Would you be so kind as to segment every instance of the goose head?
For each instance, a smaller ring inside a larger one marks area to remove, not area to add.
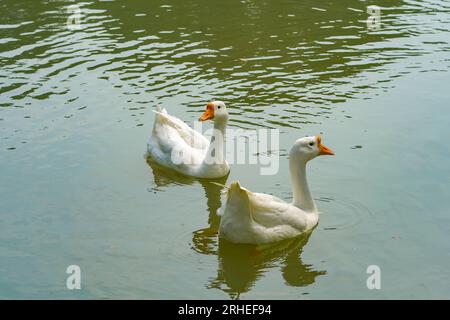
[[[207,104],[205,112],[203,114],[199,119],[199,121],[213,120],[218,123],[222,122],[223,123],[227,122],[228,118],[228,114],[226,106],[224,102],[220,101],[212,101]]]
[[[334,155],[333,151],[332,151],[321,143],[321,136],[309,136],[311,137],[306,137],[298,139],[294,144],[290,151],[290,158],[306,162],[320,155]]]

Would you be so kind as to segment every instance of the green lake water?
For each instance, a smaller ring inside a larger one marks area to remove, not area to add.
[[[450,298],[450,148],[448,143],[450,120],[450,2],[442,0],[416,1],[383,0],[373,1],[353,0],[209,1],[78,1],[82,16],[79,30],[68,29],[68,6],[77,2],[61,1],[0,0],[0,298],[91,299],[125,298],[154,299],[337,299]],[[280,130],[279,166],[278,175],[260,176],[259,165],[233,165],[225,184],[237,179],[250,190],[273,194],[287,201],[291,199],[287,153],[293,142],[301,136],[321,134],[325,145],[331,148],[337,156],[316,158],[308,167],[310,187],[321,214],[319,224],[310,236],[265,247],[231,244],[217,239],[221,186],[183,177],[147,162],[145,155],[154,117],[152,110],[158,104],[193,126],[210,99],[225,100],[230,112],[229,128]],[[66,267],[77,264],[82,271],[81,290],[66,289]],[[381,28],[371,30],[366,23],[368,4],[381,6]],[[378,265],[381,271],[381,290],[369,290],[366,285],[369,265]]]

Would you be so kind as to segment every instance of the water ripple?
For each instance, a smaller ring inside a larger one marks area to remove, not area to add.
[[[211,21],[208,7],[182,2],[170,7],[163,4],[156,7],[141,0],[135,8],[130,7],[123,1],[82,3],[83,18],[81,30],[71,31],[65,27],[67,4],[58,1],[46,2],[37,6],[32,10],[23,2],[14,5],[22,14],[0,17],[0,104],[4,109],[13,107],[23,117],[24,110],[43,101],[48,105],[77,109],[87,104],[86,99],[72,100],[74,96],[91,95],[101,88],[127,98],[124,103],[130,106],[123,108],[110,108],[104,112],[120,112],[131,109],[136,104],[152,105],[170,103],[174,97],[185,99],[186,105],[203,103],[213,97],[226,100],[230,106],[242,110],[231,120],[231,126],[278,128],[284,126],[299,128],[308,123],[320,123],[321,118],[335,112],[345,100],[387,90],[391,80],[409,73],[413,67],[423,73],[434,70],[437,62],[441,71],[449,70],[449,61],[440,54],[450,51],[449,41],[442,41],[442,34],[448,35],[450,7],[445,1],[399,1],[382,3],[382,29],[370,32],[365,25],[366,7],[362,2],[348,0],[341,7],[332,1],[324,1],[320,7],[303,4],[293,7],[275,7],[275,3],[255,4],[243,2],[241,12]],[[436,55],[434,65],[419,57]],[[14,10],[12,4],[5,3],[0,6],[7,12]],[[12,117],[12,112],[3,112],[2,118]],[[129,111],[125,111],[119,118],[130,117]],[[85,85],[95,79],[96,85]],[[271,12],[278,12],[269,20]],[[371,72],[371,78],[362,75]],[[71,113],[61,109],[62,114]]]

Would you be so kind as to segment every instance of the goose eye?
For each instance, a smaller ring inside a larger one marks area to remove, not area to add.
[[[220,107],[222,106],[218,106],[218,109],[222,108]]]
[[[314,142],[310,142],[309,145],[310,146],[314,146]]]

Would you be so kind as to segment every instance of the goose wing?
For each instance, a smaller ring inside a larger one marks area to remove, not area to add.
[[[287,225],[296,229],[301,230],[306,229],[306,220],[299,209],[291,204],[287,203],[281,199],[268,194],[256,193],[250,191],[240,186],[239,182],[233,182],[225,195],[225,200],[224,202],[233,204],[237,207],[240,207],[238,215],[243,215],[249,217],[247,218],[265,228],[270,228]],[[219,209],[218,215],[222,215],[226,207],[224,206]]]
[[[306,228],[307,223],[305,217],[300,213],[298,208],[289,203],[287,203],[281,199],[271,195],[260,193],[249,193],[249,201],[250,209],[252,214],[253,220],[262,226],[269,228],[286,225],[294,228],[298,230],[302,230]]]
[[[194,130],[185,123],[179,119],[175,117],[168,114],[166,110],[161,108],[157,108],[156,113],[155,123],[153,131],[156,132],[156,136],[163,138],[170,138],[169,142],[175,139],[181,138],[185,144],[192,148],[203,150],[208,148],[209,144],[208,139],[198,132]]]

